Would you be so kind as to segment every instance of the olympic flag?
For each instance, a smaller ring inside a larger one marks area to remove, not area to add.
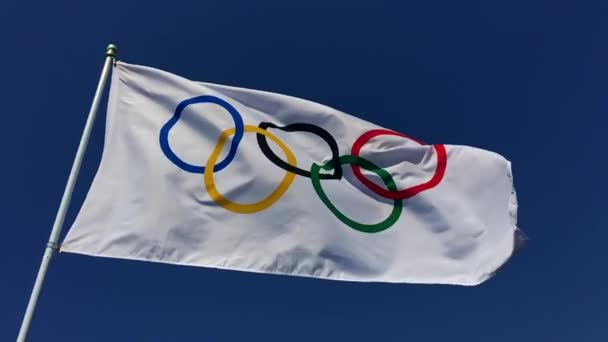
[[[60,248],[63,252],[206,267],[343,280],[474,285],[485,281],[511,257],[521,234],[516,226],[517,206],[509,161],[497,154],[468,146],[431,145],[314,102],[275,93],[191,81],[153,68],[118,62],[113,72],[108,107],[104,150],[101,163],[83,206]]]

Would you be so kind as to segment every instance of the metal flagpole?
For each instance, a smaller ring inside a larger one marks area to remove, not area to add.
[[[58,250],[58,241],[70,201],[91,132],[107,78],[116,57],[117,49],[116,45],[110,44],[107,48],[105,61],[84,129],[61,201],[40,266],[22,323],[17,340],[19,342],[25,342],[37,303],[48,268],[50,262],[53,256]]]

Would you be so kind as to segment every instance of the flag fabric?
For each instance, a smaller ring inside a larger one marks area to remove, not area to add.
[[[107,113],[104,149],[99,168],[82,207],[61,246],[61,251],[89,255],[246,271],[354,281],[476,285],[491,277],[512,255],[521,235],[516,225],[517,206],[510,161],[495,153],[468,146],[430,144],[308,100],[269,92],[191,81],[161,70],[118,62],[113,71]]]

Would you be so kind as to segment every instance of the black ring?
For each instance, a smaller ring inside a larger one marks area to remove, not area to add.
[[[269,122],[261,122],[258,127],[265,130],[269,127],[288,132],[297,132],[299,131],[312,133],[317,135],[327,143],[330,148],[332,155],[331,162],[335,167],[333,174],[320,174],[319,179],[341,179],[343,174],[340,161],[339,150],[337,143],[330,133],[318,126],[306,123],[294,123],[281,127]],[[260,148],[267,158],[276,165],[285,170],[311,179],[311,175],[310,171],[298,168],[289,164],[284,161],[273,152],[269,146],[265,136],[257,133],[257,141]]]

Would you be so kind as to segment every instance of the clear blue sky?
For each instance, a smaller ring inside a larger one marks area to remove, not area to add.
[[[495,151],[511,159],[520,206],[519,225],[531,239],[497,276],[479,287],[347,283],[204,269],[63,254],[54,259],[29,337],[36,341],[608,341],[608,303],[607,158],[604,145],[608,106],[608,2],[604,1],[321,1],[107,1],[11,1],[3,4],[0,14],[2,132],[0,136],[2,192],[2,245],[0,249],[0,342],[15,339],[88,111],[108,43],[116,43],[123,61],[157,67],[192,79],[274,91],[310,99],[429,142],[471,145]],[[72,222],[96,170],[103,145],[105,106],[96,125],[67,221]]]

